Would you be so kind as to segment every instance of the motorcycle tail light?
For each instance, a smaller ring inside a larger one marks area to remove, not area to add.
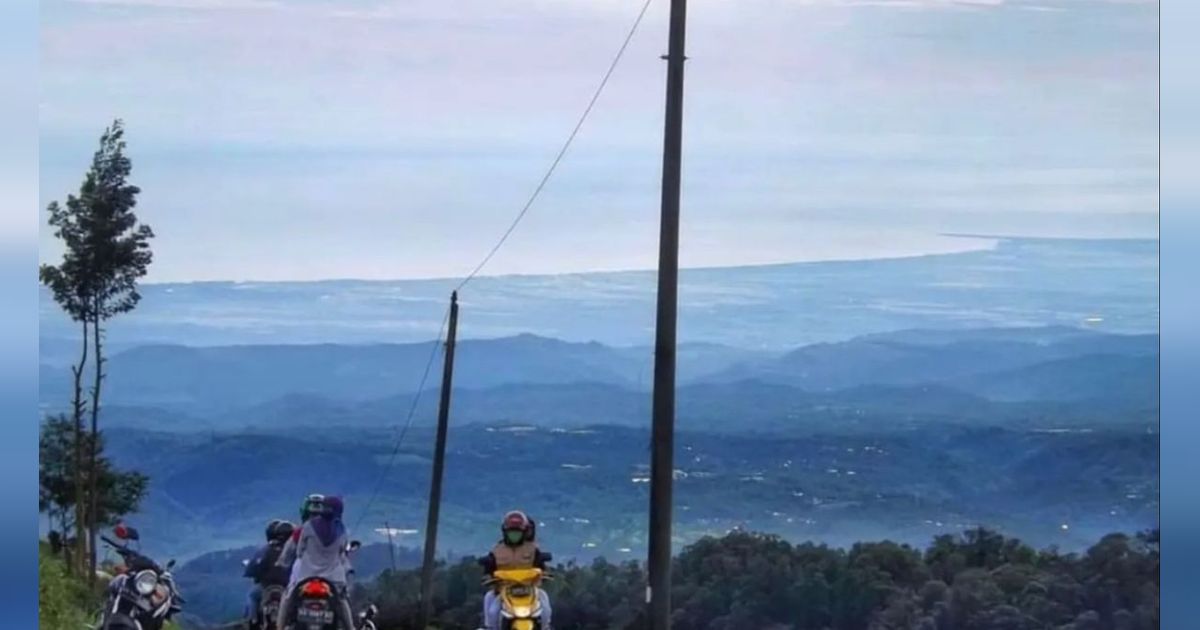
[[[326,582],[318,580],[307,582],[302,590],[303,595],[311,597],[328,597],[332,594],[329,586]]]

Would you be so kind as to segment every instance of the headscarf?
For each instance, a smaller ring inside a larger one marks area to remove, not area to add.
[[[345,533],[345,529],[342,519],[344,504],[340,497],[327,497],[324,503],[326,510],[321,514],[314,517],[309,521],[312,525],[314,531],[323,545],[327,546],[331,545]]]

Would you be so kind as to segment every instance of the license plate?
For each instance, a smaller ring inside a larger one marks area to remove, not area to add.
[[[321,606],[309,607],[301,606],[297,612],[297,621],[302,623],[311,624],[332,624],[334,621],[334,614],[333,610]]]

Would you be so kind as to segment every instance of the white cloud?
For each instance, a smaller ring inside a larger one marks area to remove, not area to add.
[[[426,276],[462,271],[443,243],[483,252],[511,218],[574,123],[643,0],[409,0],[393,2],[228,0],[78,0],[50,5],[41,30],[42,204],[75,188],[100,129],[115,114],[125,118],[147,219],[161,235],[161,272],[172,278],[240,274],[354,275],[384,266]],[[1146,170],[1156,159],[1156,16],[1152,10],[1103,8],[1087,20],[1012,10],[1048,7],[1090,10],[1104,1],[1022,0],[968,5],[942,0],[873,1],[848,0],[693,0],[690,12],[685,178],[687,229],[712,239],[724,262],[756,259],[758,234],[771,232],[784,253],[788,237],[858,243],[853,233],[954,227],[960,231],[1032,232],[1043,220],[1112,235],[1141,226],[1154,197]],[[549,260],[574,268],[637,266],[654,251],[667,1],[658,0],[570,154],[494,269],[545,270]],[[207,252],[217,250],[222,260],[201,268]]]

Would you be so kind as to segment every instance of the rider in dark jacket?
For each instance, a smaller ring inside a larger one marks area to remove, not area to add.
[[[245,616],[251,629],[261,628],[261,622],[258,618],[264,586],[275,585],[285,586],[288,582],[289,569],[278,565],[277,562],[286,542],[292,535],[294,527],[290,522],[279,520],[272,520],[266,528],[267,544],[258,550],[246,565],[243,577],[253,580],[253,586],[248,595]]]

